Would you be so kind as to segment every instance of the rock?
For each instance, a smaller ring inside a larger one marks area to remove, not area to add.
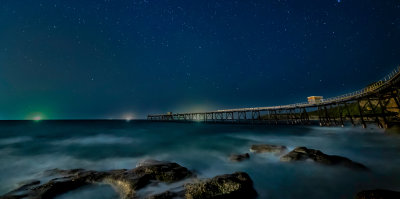
[[[19,182],[20,188],[17,189],[25,189],[30,187],[36,185],[40,184],[40,181],[38,180],[27,180],[29,181],[24,181],[20,183]]]
[[[141,163],[135,168],[129,170],[125,169],[106,171],[93,171],[80,169],[66,170],[55,169],[50,171],[53,175],[62,176],[51,180],[43,184],[38,181],[33,181],[5,195],[0,197],[0,199],[14,199],[27,198],[42,199],[53,198],[59,195],[91,184],[100,183],[110,184],[120,192],[122,198],[129,199],[142,197],[136,194],[137,191],[152,183],[174,183],[179,181],[180,185],[164,192],[151,195],[143,198],[156,199],[189,198],[189,199],[206,198],[222,199],[237,198],[255,198],[257,194],[253,187],[253,183],[248,174],[241,172],[217,176],[213,178],[199,181],[182,185],[184,183],[183,179],[193,176],[192,172],[176,163],[155,161],[146,161]]]
[[[260,153],[271,153],[280,154],[286,151],[287,149],[287,147],[286,146],[278,145],[263,144],[259,144],[257,145],[252,145],[250,149],[251,152]]]
[[[163,182],[174,182],[180,180],[181,180],[192,175],[192,172],[176,163],[166,162],[161,162],[157,161],[156,163],[150,164],[142,164],[143,166],[138,167],[131,171],[137,174],[145,174],[150,175],[152,179],[157,180]]]
[[[280,160],[283,161],[287,162],[294,161],[298,161],[305,160],[310,158],[308,152],[305,147],[298,147],[296,148],[287,154],[281,157]]]
[[[151,159],[145,159],[147,160],[140,161],[136,166],[136,167],[147,166],[158,165],[167,163],[171,163],[170,162],[164,161],[155,160]]]
[[[112,185],[123,197],[124,198],[134,198],[135,196],[136,191],[146,186],[151,183],[152,178],[153,179],[150,175],[144,174],[139,174],[131,172],[131,170],[126,170],[128,171],[123,171],[115,172],[105,177],[102,182]]]
[[[39,186],[32,189],[31,188],[32,192],[28,195],[32,198],[53,198],[56,196],[67,192],[84,186],[90,184],[84,180],[86,179],[80,178],[71,178],[67,177],[65,178],[60,178],[54,179],[45,184]]]
[[[50,171],[54,174],[62,175],[63,177],[53,179],[46,183],[41,185],[36,182],[33,184],[28,186],[26,185],[5,195],[0,198],[20,198],[24,197],[33,198],[53,198],[56,196],[87,185],[97,183],[105,183],[110,184],[120,192],[124,198],[134,198],[136,191],[144,187],[154,181],[164,182],[169,183],[179,181],[185,178],[192,176],[192,172],[176,163],[162,162],[157,161],[157,164],[144,164],[133,169],[129,170],[124,169],[101,172],[95,171],[89,171],[81,169],[63,170],[55,169]]]
[[[112,185],[118,189],[126,198],[134,197],[135,191],[140,189],[151,183],[153,181],[165,182],[169,183],[179,181],[185,178],[192,176],[192,172],[176,163],[164,162],[158,162],[160,161],[150,163],[148,160],[146,164],[139,164],[137,168],[130,170],[117,170],[112,172],[111,174],[104,178],[104,182],[108,183]]]
[[[156,164],[139,164],[138,167],[132,170],[123,171],[123,170],[115,172],[105,178],[105,182],[110,184],[117,188],[126,198],[134,197],[135,191],[140,189],[151,183],[153,181],[165,182],[169,183],[179,181],[185,178],[192,176],[192,172],[190,172],[187,168],[183,167],[176,163],[164,162],[158,162],[158,160]]]
[[[91,173],[94,171],[86,171],[86,172],[60,178],[55,178],[44,184],[40,185],[40,182],[35,181],[27,185],[25,185],[17,189],[6,194],[1,198],[44,198],[42,199],[49,198],[53,198],[58,195],[67,192],[81,187],[89,184],[92,178],[99,178],[97,172]]]
[[[256,198],[257,194],[253,187],[253,183],[251,179],[247,173],[241,172],[236,172],[236,173],[217,176],[216,177],[195,183],[184,184],[185,190],[185,198],[190,199],[208,199],[215,198],[213,199],[245,198]]]
[[[329,155],[325,154],[318,150],[313,149],[309,149],[305,147],[298,147],[293,150],[279,159],[282,161],[288,162],[295,161],[303,161],[309,159],[310,159],[318,163],[326,165],[341,165],[352,169],[367,170],[368,170],[367,167],[359,163],[351,161],[350,159],[344,157],[333,155]]]
[[[400,197],[400,192],[393,191],[387,190],[378,189],[374,190],[369,190],[358,192],[355,198],[358,199],[399,199]]]
[[[40,181],[36,180],[32,180],[30,181],[22,182],[20,187],[6,194],[2,197],[0,197],[1,199],[12,198],[23,198],[27,197],[29,193],[29,189],[34,186],[40,184]]]
[[[239,162],[250,158],[250,155],[247,153],[243,154],[234,154],[229,157],[230,160],[235,162]]]

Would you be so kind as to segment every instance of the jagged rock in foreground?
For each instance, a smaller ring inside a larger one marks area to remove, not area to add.
[[[281,154],[287,150],[287,148],[286,146],[278,145],[262,144],[258,144],[256,145],[252,145],[250,149],[251,152],[258,153],[268,153]]]
[[[40,181],[36,180],[32,180],[32,181],[24,183],[20,183],[23,184],[18,188],[14,190],[3,196],[0,196],[1,199],[14,199],[23,198],[27,196],[27,190],[32,187],[40,184]]]
[[[241,172],[236,172],[236,173],[217,176],[213,178],[195,183],[190,183],[185,185],[185,198],[190,199],[205,199],[216,198],[220,199],[222,198],[226,199],[231,198],[246,198],[250,199],[256,197],[257,194],[253,187],[253,182],[247,173]]]
[[[89,171],[80,169],[68,170],[52,170],[51,173],[57,173],[65,176],[60,178],[55,178],[44,184],[38,185],[40,183],[29,184],[31,185],[25,185],[1,197],[2,199],[9,198],[52,198],[56,196],[67,192],[90,184],[101,183],[106,183],[111,185],[121,193],[121,198],[134,198],[136,191],[144,187],[154,181],[164,182],[168,183],[182,180],[188,177],[192,176],[192,172],[176,163],[164,162],[157,162],[153,164],[147,163],[134,169],[128,170],[127,169],[106,171],[105,172]]]
[[[313,149],[309,149],[305,147],[298,147],[293,150],[279,159],[282,161],[288,162],[295,161],[303,161],[309,159],[310,159],[318,163],[326,165],[340,165],[344,166],[348,168],[362,170],[367,170],[369,169],[365,166],[361,164],[344,157],[333,155],[329,155],[325,154],[318,150]]]
[[[250,158],[250,155],[247,153],[243,154],[234,154],[229,157],[230,160],[234,162],[239,162]]]
[[[251,198],[256,195],[252,181],[246,173],[240,172],[218,176],[205,180],[197,180],[193,183],[188,183],[183,186],[175,187],[180,189],[172,189],[168,191],[148,196],[139,196],[135,193],[141,189],[152,183],[168,183],[181,182],[185,179],[192,180],[188,177],[195,177],[192,172],[176,163],[156,161],[152,160],[139,163],[137,167],[130,170],[124,169],[99,172],[80,169],[66,170],[61,170],[55,169],[48,172],[49,173],[64,176],[62,177],[53,179],[43,184],[38,181],[33,181],[23,186],[0,197],[0,199],[12,199],[27,198],[42,199],[53,198],[61,194],[89,185],[99,183],[104,183],[112,185],[120,194],[122,198],[128,199],[139,198],[164,199],[181,198],[227,198]]]
[[[243,172],[236,172],[232,174],[221,175],[210,179],[201,180],[197,180],[194,182],[188,183],[183,186],[181,191],[176,192],[168,191],[161,193],[149,196],[145,199],[174,199],[178,198],[195,199],[237,199],[242,198],[251,199],[257,197],[257,192],[254,190],[252,181],[248,174]]]
[[[378,189],[374,190],[369,190],[358,192],[355,198],[358,199],[399,199],[400,197],[400,192],[393,191],[387,190]]]

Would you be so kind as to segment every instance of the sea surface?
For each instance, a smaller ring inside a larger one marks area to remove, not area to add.
[[[254,186],[261,198],[279,199],[290,198],[326,199],[351,198],[360,190],[381,188],[382,189],[400,190],[400,137],[395,130],[389,132],[370,125],[366,130],[359,127],[323,127],[299,126],[291,127],[190,123],[161,123],[145,121],[132,121],[101,120],[97,121],[0,121],[0,196],[16,188],[24,182],[34,179],[50,180],[45,171],[56,168],[63,169],[83,168],[92,170],[131,169],[141,160],[152,159],[176,162],[185,167],[196,172],[200,178],[208,178],[213,176],[241,171],[247,172],[254,181]],[[323,166],[310,161],[290,163],[279,161],[279,157],[271,154],[254,154],[249,152],[251,144],[264,144],[286,145],[290,150],[298,146],[305,146],[309,148],[318,149],[327,154],[344,156],[367,166],[372,172],[357,171],[337,166]],[[77,198],[118,198],[118,194],[108,185],[98,185],[84,188],[59,196],[64,199]],[[239,163],[229,161],[229,154],[250,153],[250,159]],[[145,190],[149,192],[157,192],[166,188],[161,185]]]

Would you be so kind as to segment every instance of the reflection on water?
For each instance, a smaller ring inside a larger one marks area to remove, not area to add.
[[[65,169],[80,168],[99,170],[134,168],[138,161],[149,158],[176,162],[198,173],[200,178],[239,171],[247,171],[252,178],[256,189],[262,198],[352,198],[357,191],[364,189],[384,188],[398,190],[400,186],[400,137],[392,133],[385,133],[382,129],[374,128],[364,129],[360,128],[290,127],[242,126],[224,125],[168,123],[152,123],[145,121],[51,121],[31,122],[27,121],[13,122],[1,121],[0,127],[0,195],[17,187],[19,182],[34,179],[49,179],[43,171],[55,168]],[[261,143],[286,145],[290,150],[297,146],[319,149],[325,153],[344,156],[366,165],[372,172],[358,172],[344,168],[322,166],[311,162],[289,163],[280,162],[277,156],[266,154],[251,154],[250,160],[239,163],[233,163],[228,160],[229,154],[249,152],[250,145]],[[114,198],[119,196],[108,185],[86,187],[66,194],[58,198]],[[165,188],[164,184],[148,188],[145,192],[154,192]]]

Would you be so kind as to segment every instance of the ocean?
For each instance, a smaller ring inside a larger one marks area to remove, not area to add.
[[[54,168],[64,169],[82,168],[90,170],[131,169],[139,162],[146,159],[151,159],[175,162],[197,173],[199,178],[209,178],[217,175],[243,171],[248,173],[253,181],[260,198],[294,198],[325,199],[353,198],[358,191],[369,189],[383,189],[400,190],[400,135],[371,125],[365,129],[358,127],[279,126],[188,123],[168,123],[164,122],[109,120],[85,121],[0,121],[0,196],[16,188],[24,182],[35,179],[46,181],[50,178],[45,172]],[[248,150],[252,144],[270,144],[285,145],[291,150],[298,146],[302,146],[320,150],[326,154],[343,156],[367,166],[371,172],[353,170],[339,166],[326,166],[309,161],[301,162],[281,162],[278,156],[271,154],[253,154]],[[84,188],[61,195],[57,198],[118,198],[118,194],[108,185],[98,185]],[[241,162],[233,162],[229,160],[230,154],[250,153],[250,160]],[[158,192],[166,188],[161,185],[145,190],[149,192]]]

